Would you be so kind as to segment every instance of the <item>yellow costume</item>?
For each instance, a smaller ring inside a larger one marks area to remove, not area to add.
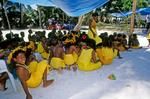
[[[131,46],[131,48],[135,49],[139,49],[141,47],[139,46]]]
[[[103,65],[104,64],[105,65],[113,63],[112,62],[114,57],[114,53],[112,48],[103,47],[103,48],[96,49],[97,54],[99,58]]]
[[[37,51],[38,52],[42,55],[43,58],[48,59],[49,57],[49,53],[46,52],[43,47],[41,41],[39,44],[38,42]]]
[[[77,61],[78,57],[78,56],[74,51],[73,54],[65,54],[64,57],[64,61],[66,65],[72,65]]]
[[[37,61],[33,61],[29,63],[28,68],[31,73],[35,72],[36,70],[36,69],[38,62]]]
[[[74,53],[72,54],[75,62],[77,62],[78,58],[78,56],[76,52],[72,52]]]
[[[64,61],[66,65],[71,65],[75,63],[75,61],[72,54],[68,54],[64,55]]]
[[[64,68],[66,67],[64,62],[65,61],[60,58],[54,57],[51,59],[51,61],[50,65],[55,69]]]
[[[28,67],[28,68],[25,66],[21,66],[25,68],[29,71],[30,75],[31,74],[29,79],[26,81],[27,85],[29,88],[33,88],[37,87],[41,84],[43,77],[44,71],[45,73],[46,67],[47,69],[49,65],[48,64],[46,60],[44,60],[39,63],[34,62],[31,66],[31,63]],[[17,64],[16,65],[17,67]]]
[[[91,31],[89,28],[88,33],[89,38],[94,39],[96,41],[96,45],[100,43],[102,43],[102,40],[99,36],[98,38],[97,34],[96,34],[96,36],[94,37],[92,31]],[[95,20],[92,20],[91,27],[91,28],[95,34],[96,33],[97,33],[96,31],[96,24]]]
[[[44,60],[39,63],[37,63],[37,65],[33,67],[29,67],[29,71],[31,71],[32,70],[30,78],[26,81],[26,82],[28,86],[28,87],[32,88],[37,87],[41,84],[43,77],[44,71],[45,73],[46,68],[50,67],[49,66],[46,60]]]
[[[33,52],[35,49],[35,43],[33,41],[29,41],[29,46],[28,44],[27,48],[31,48]]]
[[[79,57],[77,62],[79,70],[85,71],[89,71],[96,70],[100,68],[102,64],[100,62],[94,63],[91,62],[92,55],[93,49],[86,49],[88,50],[84,49],[83,49],[80,56]]]

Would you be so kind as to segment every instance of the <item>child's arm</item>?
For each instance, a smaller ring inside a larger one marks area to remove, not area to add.
[[[96,59],[96,54],[94,50],[92,52],[92,60],[95,64],[96,63],[100,61]]]
[[[25,73],[24,75],[25,70],[22,68],[17,68],[17,70],[16,71],[18,76],[20,80],[24,90],[26,94],[26,99],[32,99],[32,97],[29,91],[25,80],[26,78]]]

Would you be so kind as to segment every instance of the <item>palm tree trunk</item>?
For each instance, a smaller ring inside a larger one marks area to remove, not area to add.
[[[129,36],[130,35],[134,32],[134,24],[136,11],[136,6],[137,0],[133,0],[132,12],[131,21],[130,32]]]
[[[40,8],[38,7],[39,19],[39,26],[42,30],[42,26],[41,13]]]
[[[9,20],[7,13],[7,12],[4,5],[5,1],[3,0],[3,7],[5,15],[8,25],[11,35],[11,38],[13,36],[11,30],[11,28]]]
[[[6,23],[6,19],[3,6],[4,6],[4,5],[3,1],[1,1],[2,13],[2,28],[6,29],[4,28],[6,28],[6,24],[4,23]]]
[[[23,16],[24,14],[23,13],[22,4],[20,2],[20,14],[21,12],[20,21],[20,27],[23,28],[23,19],[24,21]]]

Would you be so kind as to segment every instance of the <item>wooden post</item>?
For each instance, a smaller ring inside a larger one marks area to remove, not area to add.
[[[4,0],[3,1],[3,7],[5,15],[8,25],[11,35],[12,38],[13,36],[13,35],[11,31],[11,28],[9,20],[6,9],[5,8],[5,4],[4,6],[5,2]]]
[[[137,0],[133,0],[132,13],[130,26],[130,34],[128,35],[131,35],[134,31],[134,24],[136,11],[136,6]]]

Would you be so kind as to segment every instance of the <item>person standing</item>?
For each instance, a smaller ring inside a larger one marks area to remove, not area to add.
[[[96,25],[96,24],[98,21],[98,13],[94,13],[93,12],[92,17],[89,22],[89,27],[88,34],[89,38],[95,40],[96,41],[96,45],[103,42],[102,41],[102,40],[99,36],[98,38],[97,32],[96,28],[97,30]]]

